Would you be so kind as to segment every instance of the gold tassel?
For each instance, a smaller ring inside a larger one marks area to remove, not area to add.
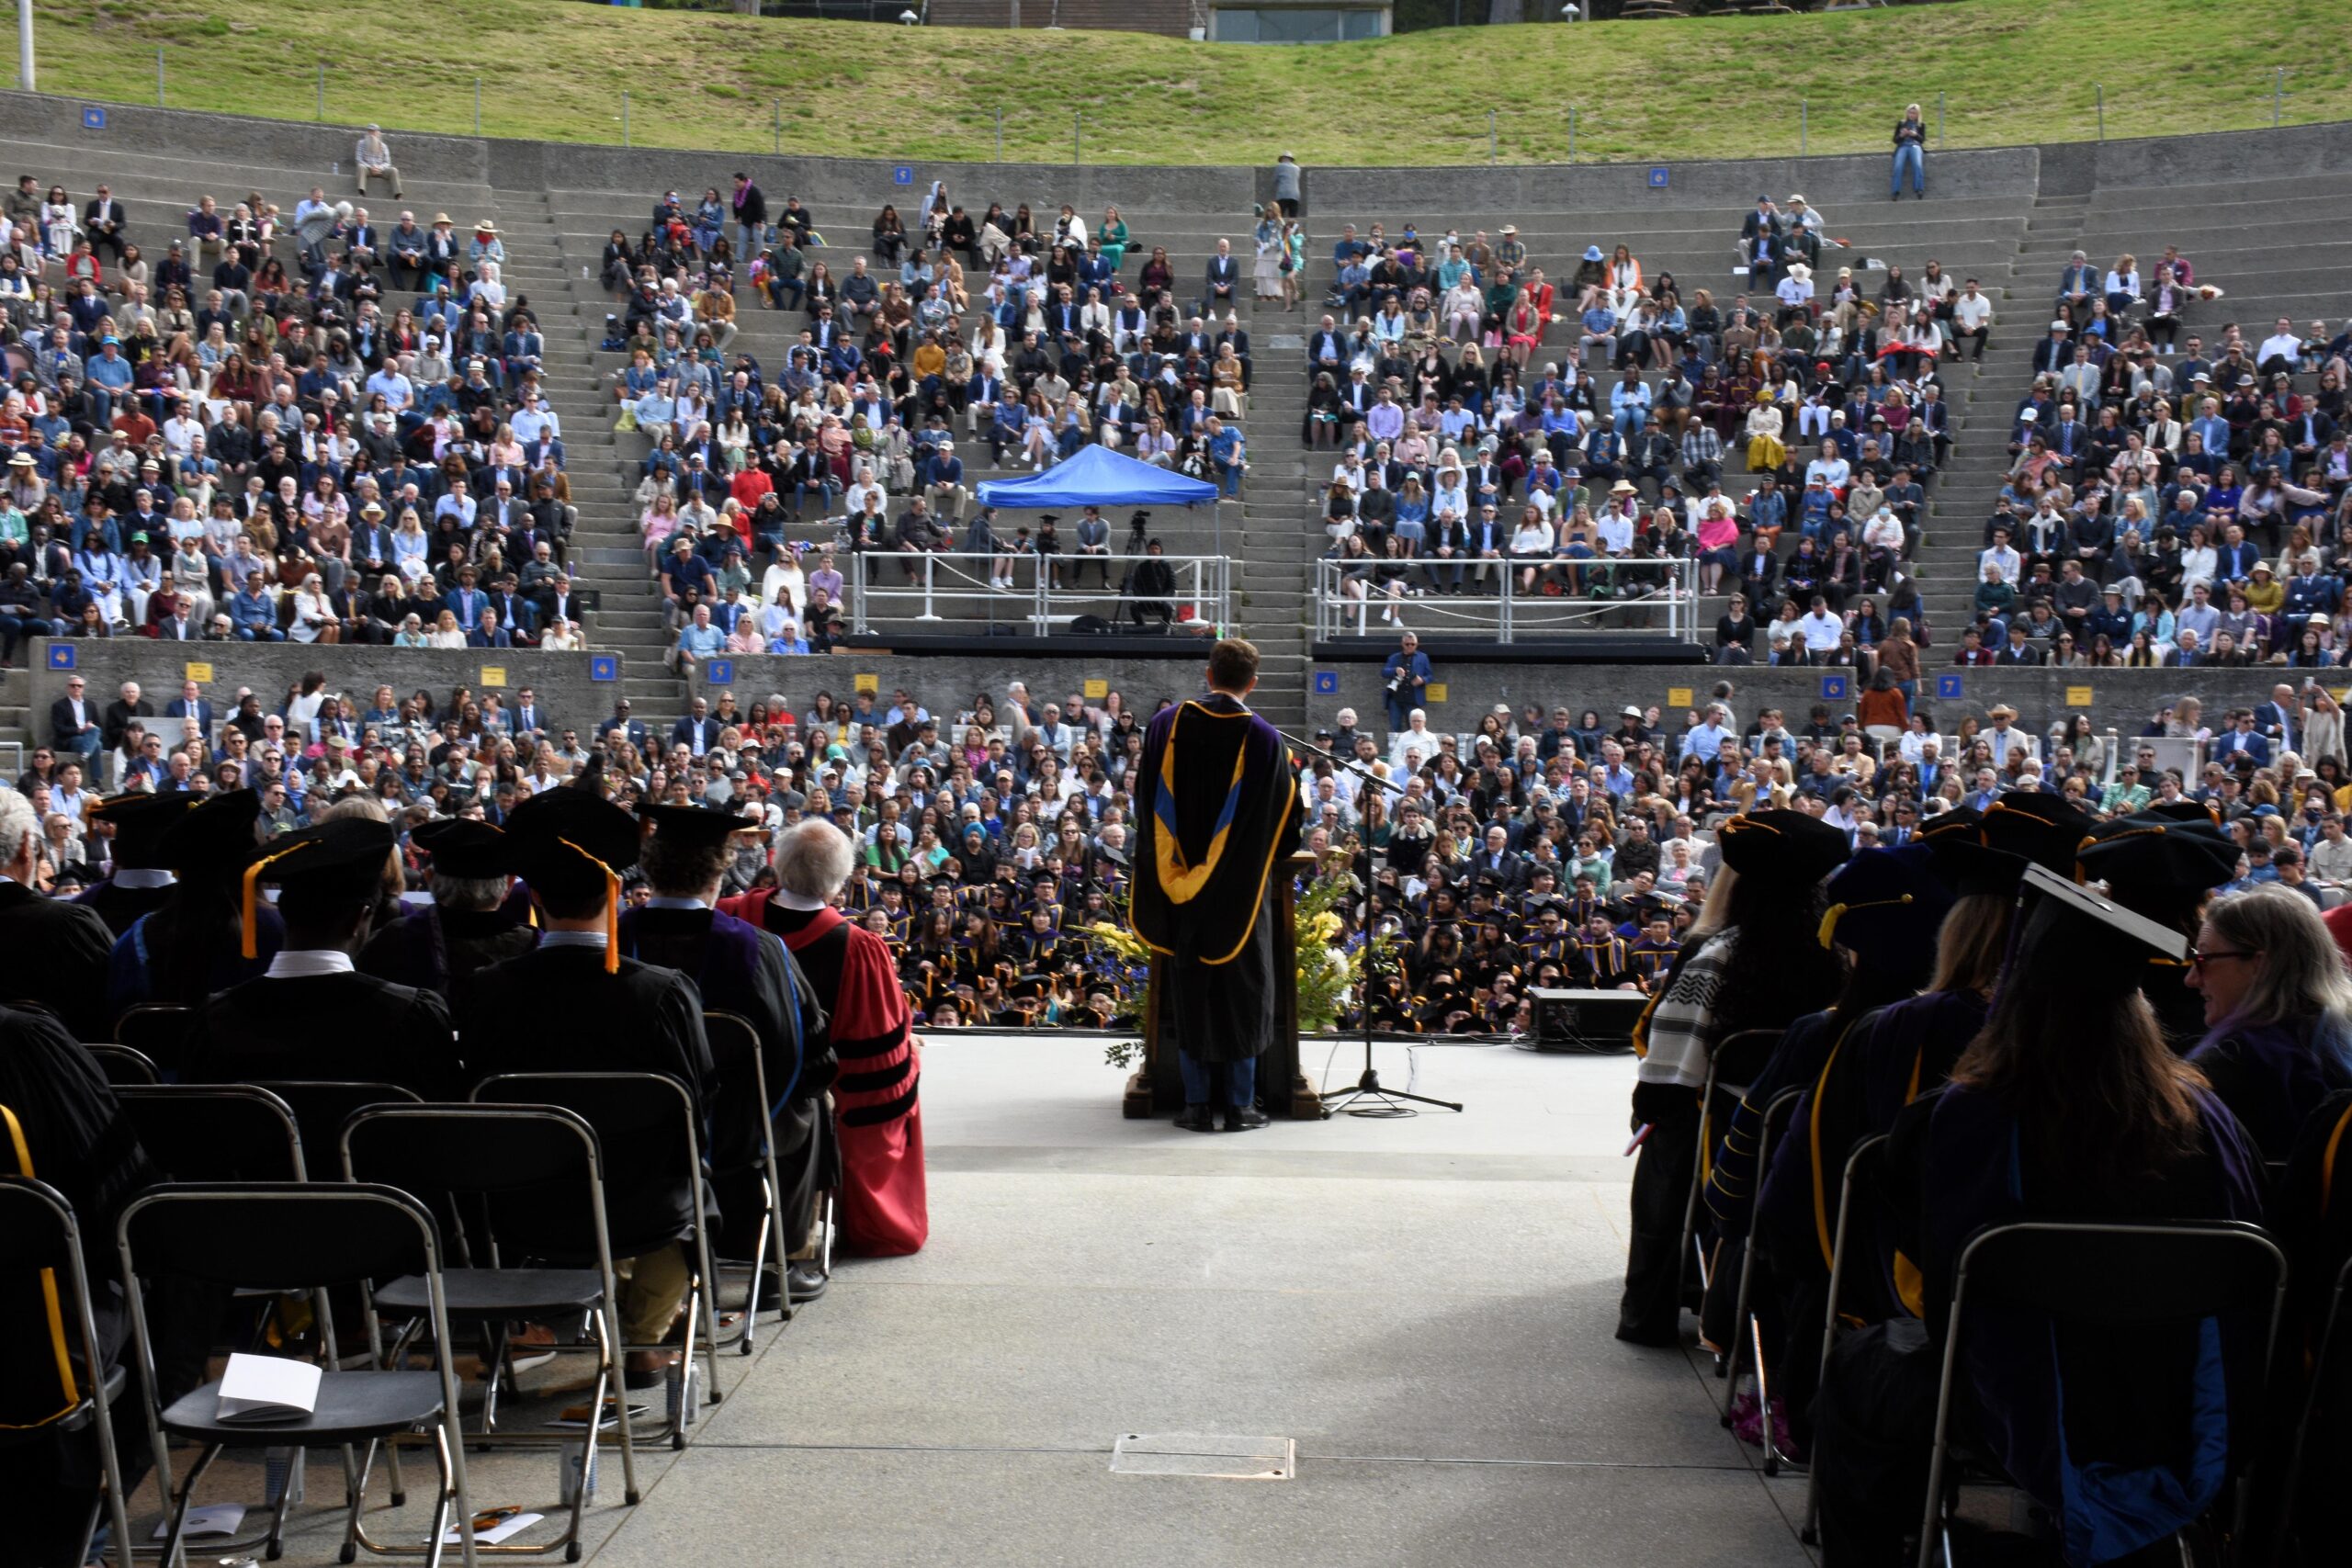
[[[1826,950],[1834,947],[1834,934],[1838,920],[1849,907],[1842,902],[1828,907],[1818,927],[1818,944]]]
[[[257,885],[264,869],[274,862],[310,847],[311,840],[304,840],[255,860],[246,869],[243,877],[240,950],[243,958],[250,962],[257,958]]]

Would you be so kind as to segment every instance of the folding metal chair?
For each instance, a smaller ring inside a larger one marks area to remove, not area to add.
[[[704,1348],[706,1399],[718,1404],[715,1272],[709,1250],[710,1222],[705,1202],[699,1117],[691,1093],[676,1079],[662,1073],[564,1073],[492,1074],[474,1088],[475,1103],[554,1105],[579,1114],[596,1134],[607,1188],[640,1191],[662,1182],[678,1182],[689,1196],[690,1218],[686,1232],[643,1235],[612,1235],[609,1248],[616,1258],[634,1258],[678,1241],[687,1247],[690,1278],[680,1344],[684,1350],[667,1431],[673,1450],[686,1447],[686,1429],[695,1416],[691,1372],[698,1331]],[[661,1351],[672,1346],[622,1344],[619,1351]]]
[[[276,1095],[291,1111],[311,1163],[319,1166],[318,1179],[336,1179],[347,1177],[336,1156],[346,1122],[361,1109],[379,1105],[421,1103],[421,1097],[404,1087],[391,1083],[354,1080],[266,1080],[250,1086]],[[446,1214],[436,1214],[436,1220],[445,1222],[444,1243],[451,1251],[444,1265],[458,1258],[458,1238],[446,1234]],[[424,1198],[428,1188],[392,1182]]]
[[[1948,1568],[1955,1561],[1944,1521],[1951,1423],[1961,1353],[1971,1313],[1988,1307],[2003,1307],[2061,1319],[2092,1320],[2102,1325],[2192,1322],[2226,1314],[2267,1311],[2261,1367],[2269,1367],[2286,1303],[2290,1265],[2282,1250],[2258,1226],[2233,1222],[2126,1223],[2052,1220],[1987,1226],[1968,1239],[1958,1262],[1942,1359],[1917,1568],[1934,1568],[1939,1552]],[[2233,1511],[2231,1539],[2244,1540],[2249,1495],[2242,1485]]]
[[[1876,1190],[1883,1177],[1888,1136],[1879,1133],[1857,1143],[1844,1166],[1833,1241],[1830,1274],[1825,1305],[1820,1365],[1826,1369],[1835,1340],[1841,1289],[1850,1261],[1849,1227],[1855,1195],[1860,1189]],[[1818,1467],[1809,1470],[1804,1509],[1800,1530],[1801,1542],[1808,1546],[1818,1545]]]
[[[754,1247],[742,1326],[737,1339],[741,1355],[752,1355],[755,1347],[755,1327],[771,1248],[778,1269],[776,1290],[780,1322],[790,1321],[787,1228],[783,1205],[783,1186],[775,1155],[773,1118],[777,1107],[768,1092],[761,1040],[751,1021],[735,1013],[706,1010],[704,1020],[722,1099],[739,1103],[732,1108],[741,1113],[744,1100],[756,1109],[757,1145],[746,1167],[713,1167],[713,1176],[739,1174],[744,1168],[758,1170],[767,1215]]]
[[[112,1553],[118,1568],[132,1568],[133,1551],[123,1472],[112,1429],[110,1408],[128,1385],[127,1370],[119,1364],[109,1367],[98,1336],[77,1221],[69,1201],[49,1186],[31,1178],[0,1175],[0,1277],[37,1277],[49,1316],[49,1332],[56,1351],[59,1406],[30,1420],[0,1428],[0,1455],[11,1447],[48,1440],[52,1434],[89,1432],[97,1450],[107,1491],[83,1528],[77,1562],[87,1562],[100,1517],[109,1518]],[[81,1349],[76,1361],[68,1334]]]
[[[165,1075],[176,1075],[183,1062],[187,1037],[192,1021],[192,1010],[185,1006],[143,1005],[128,1010],[116,1023],[114,1043],[141,1052]]]
[[[96,1043],[85,1047],[99,1065],[107,1083],[117,1086],[150,1086],[161,1083],[161,1076],[154,1063],[141,1052],[131,1047],[112,1043]]]
[[[119,1221],[117,1238],[160,1484],[172,1495],[165,1435],[200,1444],[200,1453],[171,1503],[161,1556],[167,1564],[176,1560],[193,1492],[215,1459],[227,1449],[368,1445],[400,1435],[433,1434],[439,1480],[427,1545],[421,1551],[431,1568],[438,1568],[454,1506],[462,1559],[473,1568],[476,1553],[458,1419],[459,1404],[442,1289],[438,1227],[421,1201],[393,1189],[358,1185],[249,1182],[238,1185],[163,1185],[132,1201]],[[222,1421],[217,1413],[221,1385],[215,1380],[159,1410],[153,1346],[138,1282],[143,1273],[170,1274],[226,1286],[314,1292],[413,1275],[424,1279],[435,1371],[323,1370],[313,1411],[295,1419],[250,1424]],[[355,1474],[347,1495],[343,1562],[356,1556],[364,1494]],[[277,1514],[281,1526],[291,1483],[280,1495]],[[273,1525],[270,1557],[277,1557],[279,1525]]]
[[[487,1359],[493,1369],[478,1436],[505,1445],[567,1442],[571,1436],[499,1431],[496,1426],[497,1370],[506,1362],[506,1324],[586,1319],[594,1325],[596,1363],[582,1466],[582,1476],[592,1471],[608,1393],[618,1382],[616,1295],[604,1198],[603,1165],[595,1131],[571,1111],[550,1106],[379,1103],[354,1111],[339,1137],[345,1179],[482,1201],[489,1218],[481,1247],[481,1267],[443,1267],[440,1290],[451,1325],[479,1328],[492,1341]],[[370,1291],[370,1315],[406,1320],[385,1364],[398,1364],[431,1303],[425,1280],[413,1276],[378,1284]],[[574,1487],[566,1531],[556,1543],[482,1546],[483,1553],[537,1554],[562,1548],[568,1562],[578,1562],[582,1551],[580,1532],[589,1488]],[[630,1425],[617,1420],[627,1500],[639,1501]],[[362,1534],[359,1545],[381,1551]]]
[[[1718,1374],[1736,1386],[1739,1360],[1744,1348],[1753,1355],[1765,1475],[1777,1476],[1786,1458],[1776,1446],[1770,1412],[1770,1373],[1763,1351],[1761,1318],[1751,1310],[1756,1265],[1756,1237],[1752,1225],[1743,1255],[1734,1315],[1735,1337],[1727,1355],[1722,1359]],[[1757,1163],[1758,1190],[1770,1167],[1773,1145],[1804,1091],[1801,1086],[1783,1090],[1768,1104],[1758,1135]]]
[[[1712,1168],[1713,1111],[1717,1091],[1736,1095],[1745,1093],[1746,1084],[1718,1083],[1726,1061],[1743,1077],[1753,1072],[1785,1032],[1780,1028],[1737,1031],[1721,1041],[1711,1056],[1699,1106],[1700,1122],[1691,1182],[1688,1192],[1678,1254],[1677,1300],[1681,1298],[1685,1265],[1696,1262],[1702,1292],[1711,1282],[1710,1261],[1697,1243],[1697,1216],[1701,1194]]]

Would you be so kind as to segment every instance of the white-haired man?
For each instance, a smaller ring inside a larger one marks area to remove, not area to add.
[[[842,1162],[840,1221],[843,1241],[852,1250],[867,1255],[903,1255],[921,1249],[928,1235],[927,1198],[919,1099],[920,1051],[911,1031],[908,1001],[888,946],[880,938],[846,919],[832,905],[854,866],[852,839],[827,820],[810,818],[783,831],[774,858],[778,886],[722,900],[718,909],[781,937],[828,1012],[830,1039],[840,1072],[833,1091]]]

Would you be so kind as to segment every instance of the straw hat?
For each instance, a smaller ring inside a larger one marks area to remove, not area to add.
[[[450,225],[452,221],[448,215],[445,212],[436,212],[432,221],[434,226],[444,226]]]
[[[1790,265],[1786,269],[1788,276],[1801,281],[1810,281],[1812,275],[1812,269],[1803,263]]]
[[[1612,485],[1610,493],[1612,495],[1638,493],[1637,487],[1628,480],[1621,479]]]
[[[474,226],[475,231],[482,233],[497,234],[499,231],[493,220],[485,219],[477,222]]]

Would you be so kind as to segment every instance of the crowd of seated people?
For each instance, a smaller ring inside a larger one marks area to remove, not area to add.
[[[1927,640],[1908,564],[1931,479],[1949,457],[1951,435],[1943,382],[1965,346],[1981,355],[1992,308],[1973,279],[1953,279],[1932,259],[1915,280],[1897,265],[1872,278],[1844,266],[1816,289],[1809,250],[1791,249],[1750,265],[1744,289],[1724,302],[1662,270],[1649,276],[1625,246],[1589,246],[1555,284],[1508,224],[1499,234],[1389,235],[1376,223],[1363,236],[1350,224],[1332,246],[1338,282],[1304,353],[1310,387],[1302,442],[1339,449],[1321,518],[1349,599],[1384,601],[1383,623],[1400,624],[1406,597],[1493,591],[1508,581],[1521,592],[1638,598],[1658,591],[1663,568],[1616,569],[1611,561],[1694,561],[1699,593],[1742,592],[1742,610],[1769,620],[1783,598],[1846,618],[1864,590],[1912,604],[1910,633]],[[1721,661],[1753,661],[1755,623],[1736,615]],[[1793,231],[1817,250],[1817,219],[1798,197],[1791,205],[1814,220]]]
[[[1019,547],[974,524],[970,468],[1046,468],[1094,443],[1218,483],[1224,495],[1238,495],[1248,464],[1241,426],[1252,366],[1250,339],[1236,310],[1246,281],[1224,241],[1196,291],[1176,278],[1163,247],[1144,247],[1111,207],[1094,230],[1067,204],[1057,214],[990,202],[977,217],[936,183],[912,213],[887,206],[872,225],[875,259],[856,254],[840,276],[814,254],[823,240],[796,197],[773,214],[757,185],[741,178],[725,204],[714,186],[695,208],[666,192],[637,240],[616,229],[605,250],[604,280],[623,301],[603,346],[626,357],[610,380],[617,426],[648,441],[637,498],[648,553],[666,560],[679,539],[715,573],[736,554],[745,573],[786,555],[790,534],[848,552],[948,550],[989,557]],[[803,318],[780,364],[765,365],[736,344],[735,290],[748,285],[761,307]],[[745,603],[808,619],[808,600],[777,604],[763,580],[747,584]],[[753,217],[729,227],[721,211]]]
[[[560,422],[540,389],[544,344],[529,304],[500,281],[504,244],[487,219],[464,235],[438,212],[425,224],[405,209],[390,223],[314,187],[281,228],[278,209],[253,193],[224,216],[212,195],[200,196],[180,233],[150,235],[144,251],[121,203],[103,186],[78,222],[61,191],[25,175],[5,204],[12,238],[0,262],[10,382],[0,413],[6,477],[0,488],[0,660],[13,659],[27,635],[411,645],[564,645],[576,616],[566,565],[573,520]]]
[[[2352,373],[2352,322],[2333,334],[2318,321],[2301,333],[2284,317],[2258,343],[2225,323],[2211,343],[2177,331],[2188,260],[2171,253],[2158,272],[2185,281],[2143,291],[2132,256],[2122,256],[2101,280],[2078,252],[2064,276],[2047,337],[2035,352],[2036,382],[2016,409],[2007,445],[2013,462],[1983,531],[1973,600],[1975,638],[1962,660],[2110,667],[2283,665],[2315,669],[2342,663],[2346,644],[2337,628],[2352,553],[2345,525],[2352,479],[2344,389]]]

